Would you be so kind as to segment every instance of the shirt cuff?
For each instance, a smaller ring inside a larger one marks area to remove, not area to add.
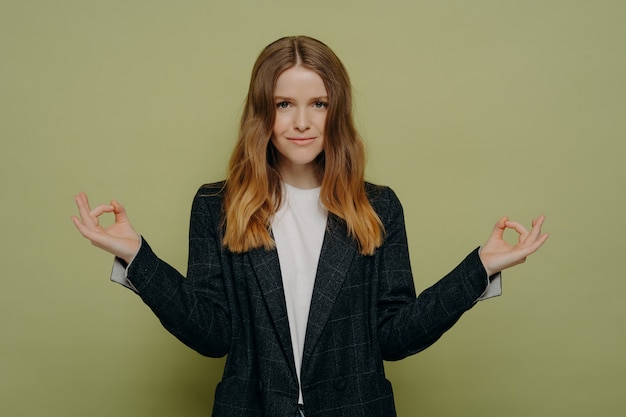
[[[119,284],[129,289],[138,294],[140,294],[136,288],[128,278],[128,270],[134,259],[129,263],[127,265],[121,258],[115,257],[110,277],[111,281]],[[144,242],[140,235],[140,244]]]
[[[501,272],[499,272],[488,278],[489,280],[488,284],[483,294],[479,297],[477,301],[482,301],[494,297],[502,295],[502,281]]]

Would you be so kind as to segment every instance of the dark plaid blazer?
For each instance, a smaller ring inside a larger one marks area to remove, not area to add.
[[[428,347],[456,322],[463,312],[471,308],[487,287],[488,278],[475,250],[451,272],[416,298],[408,251],[402,206],[391,188],[365,184],[370,201],[384,224],[386,235],[383,245],[371,256],[360,255],[354,240],[348,237],[344,222],[330,213],[319,261],[305,340],[301,378],[306,417],[391,417],[396,416],[391,385],[384,375],[383,360],[398,360]],[[145,303],[150,307],[168,330],[183,342],[203,355],[214,357],[228,355],[222,380],[216,388],[213,417],[246,416],[293,417],[297,411],[298,387],[277,250],[256,249],[242,254],[232,253],[222,246],[222,182],[203,186],[195,196],[191,214],[187,279],[155,255],[145,241],[129,268],[128,277]]]

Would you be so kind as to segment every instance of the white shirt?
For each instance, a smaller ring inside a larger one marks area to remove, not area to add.
[[[309,189],[299,189],[284,183],[282,203],[272,220],[272,231],[278,253],[286,304],[293,351],[297,374],[299,381],[308,317],[315,279],[326,226],[327,210],[319,201],[319,197],[321,188]],[[299,402],[303,403],[301,388]]]

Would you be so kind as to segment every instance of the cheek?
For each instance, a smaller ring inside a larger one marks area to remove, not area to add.
[[[273,131],[274,135],[278,135],[285,132],[287,129],[289,125],[287,118],[283,115],[276,114],[274,122],[273,129]]]
[[[276,134],[275,133],[271,136],[270,141],[272,147],[273,145],[274,150],[278,150],[280,146],[276,138]],[[268,147],[270,146],[268,143]]]
[[[323,113],[317,120],[317,122],[316,124],[320,134],[324,134],[326,125],[326,119],[327,113]]]

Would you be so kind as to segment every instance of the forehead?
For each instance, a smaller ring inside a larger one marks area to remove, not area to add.
[[[327,93],[325,85],[320,75],[314,71],[302,66],[295,66],[284,71],[280,74],[277,80],[274,94],[277,96],[286,96],[311,94],[314,96],[326,96]]]

